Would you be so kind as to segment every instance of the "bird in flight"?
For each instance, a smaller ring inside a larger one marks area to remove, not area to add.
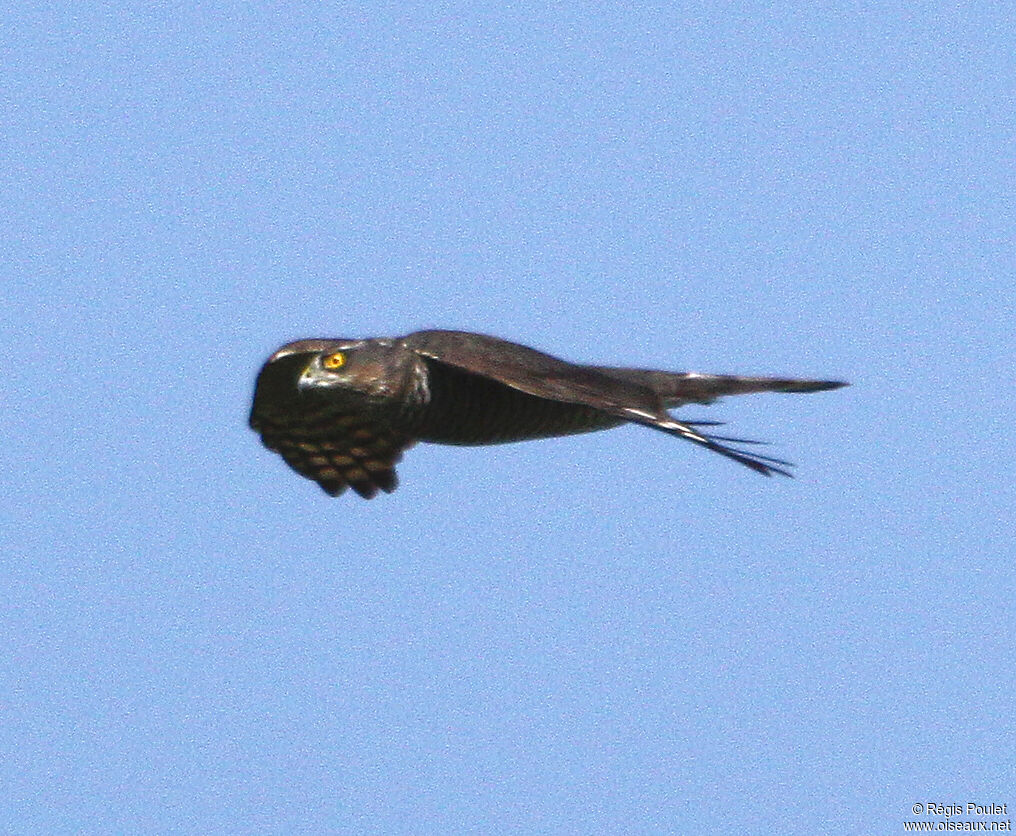
[[[733,460],[761,474],[789,475],[790,463],[742,449],[760,442],[717,435],[703,428],[720,425],[712,421],[678,421],[666,410],[690,403],[708,404],[720,396],[761,392],[805,393],[840,388],[844,382],[702,374],[574,364],[521,345],[481,334],[428,329],[397,338],[345,339],[307,339],[285,344],[266,361],[257,378],[250,423],[267,448],[280,454],[291,468],[315,482],[330,496],[340,495],[349,487],[368,500],[380,490],[390,493],[398,486],[395,468],[404,450],[418,441],[456,445],[485,445],[561,436],[612,428],[625,423],[639,424],[679,437]]]

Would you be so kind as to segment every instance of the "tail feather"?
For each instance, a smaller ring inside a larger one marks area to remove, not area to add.
[[[755,444],[764,443],[749,440],[728,438],[703,434],[677,421],[653,423],[657,429],[683,438],[733,460],[765,476],[770,476],[775,473],[792,478],[792,473],[787,469],[794,466],[792,462],[737,449],[719,442],[725,441],[742,444]]]
[[[594,371],[652,391],[659,397],[658,407],[651,409],[619,405],[610,411],[629,420],[687,440],[739,463],[765,476],[776,474],[792,477],[789,469],[794,466],[791,462],[759,454],[730,445],[760,445],[766,442],[711,434],[696,428],[719,426],[722,422],[703,420],[681,422],[672,417],[666,410],[690,403],[709,404],[721,396],[767,392],[790,393],[808,393],[834,389],[849,385],[841,381],[685,373],[676,373],[654,370],[611,367],[589,367]]]
[[[623,409],[629,420],[680,437],[733,460],[765,476],[770,476],[775,473],[789,477],[793,475],[786,469],[795,466],[791,462],[738,449],[721,443],[725,441],[742,444],[753,444],[761,443],[743,439],[734,439],[701,433],[690,424],[677,421],[664,411],[656,414],[635,408]]]

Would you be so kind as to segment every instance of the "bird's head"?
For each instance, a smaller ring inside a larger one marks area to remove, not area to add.
[[[371,398],[385,398],[391,394],[390,389],[397,380],[393,363],[398,357],[392,354],[390,340],[362,340],[340,341],[324,341],[315,351],[303,353],[296,382],[297,389],[303,394],[319,391],[335,392],[340,391],[356,392]]]
[[[378,407],[387,408],[418,396],[424,361],[392,339],[309,339],[287,344],[274,353],[261,369],[257,380],[250,424],[256,428],[263,415],[280,412],[289,415],[297,403],[311,408],[319,404],[332,409],[356,411]]]

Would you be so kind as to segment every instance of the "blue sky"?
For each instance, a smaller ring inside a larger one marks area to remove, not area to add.
[[[916,802],[1016,804],[1013,504],[1016,37],[1003,5],[677,3],[648,5],[429,3],[84,4],[17,4],[5,22],[0,119],[4,397],[0,459],[0,820],[8,833],[896,833]],[[642,427],[489,449],[420,445],[407,454],[392,496],[330,499],[262,448],[246,423],[255,372],[277,345],[302,336],[397,336],[426,326],[481,330],[587,363],[848,379],[852,388],[826,394],[738,398],[680,414],[720,418],[798,464],[798,480],[763,479],[719,457]]]

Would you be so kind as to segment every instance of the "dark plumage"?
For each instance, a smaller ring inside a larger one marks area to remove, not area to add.
[[[788,474],[789,463],[723,444],[751,445],[758,442],[708,434],[696,429],[716,422],[678,422],[665,410],[689,403],[710,403],[719,396],[760,392],[812,392],[843,387],[843,382],[711,375],[576,365],[520,345],[484,335],[451,331],[420,331],[402,338],[302,340],[284,345],[269,358],[258,375],[250,423],[268,448],[279,453],[294,470],[318,483],[329,495],[338,496],[349,486],[366,499],[397,486],[395,466],[404,450],[417,441],[462,445],[482,445],[559,436],[611,428],[630,421],[683,438],[732,459],[764,475]]]

